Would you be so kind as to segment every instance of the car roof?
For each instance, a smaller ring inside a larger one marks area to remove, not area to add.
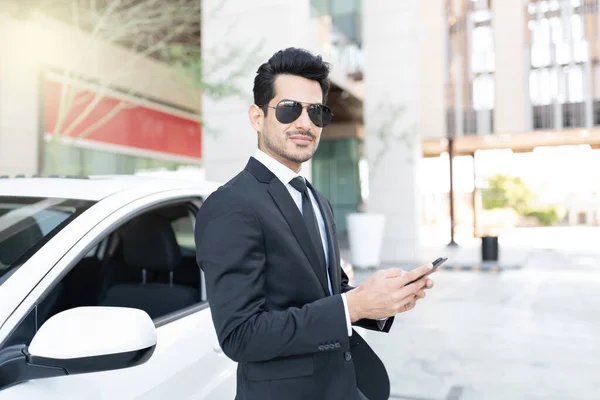
[[[98,176],[80,177],[4,177],[0,180],[0,196],[33,197],[60,198],[97,201],[119,192],[136,190],[151,187],[157,192],[180,189],[193,189],[198,190],[200,194],[207,196],[221,185],[216,182],[201,180],[197,181],[184,179],[172,179],[148,176],[132,175],[96,175]]]

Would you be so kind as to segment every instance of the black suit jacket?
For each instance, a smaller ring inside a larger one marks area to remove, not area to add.
[[[220,346],[227,356],[238,363],[236,399],[253,400],[309,400],[353,400],[358,398],[357,387],[371,400],[383,400],[389,398],[389,381],[384,365],[368,345],[355,331],[349,338],[341,294],[352,289],[341,267],[332,209],[328,200],[313,188],[326,224],[333,295],[329,294],[325,267],[320,265],[300,211],[285,186],[272,172],[252,157],[243,171],[209,197],[198,211],[195,232],[198,264],[205,273],[207,294]],[[360,320],[356,325],[379,331],[376,320]],[[393,322],[391,317],[382,331],[388,332]]]

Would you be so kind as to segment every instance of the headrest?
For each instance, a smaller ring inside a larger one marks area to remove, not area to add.
[[[181,259],[181,251],[176,239],[174,232],[168,219],[156,214],[145,214],[130,222],[125,228],[122,233],[122,237],[123,253],[125,262],[129,267],[158,271],[172,271],[179,263]]]
[[[36,220],[32,217],[26,217],[17,223],[9,227],[5,232],[10,232],[6,238],[0,242],[0,265],[9,266],[18,260],[29,248],[33,246],[43,238],[43,234]]]

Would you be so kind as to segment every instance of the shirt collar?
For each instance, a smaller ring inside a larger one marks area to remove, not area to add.
[[[282,183],[287,184],[293,179],[298,176],[301,176],[300,172],[297,173],[278,161],[259,149],[257,149],[254,158],[260,162],[272,172]]]

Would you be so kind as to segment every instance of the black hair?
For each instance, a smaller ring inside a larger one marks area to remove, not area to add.
[[[264,107],[275,97],[275,88],[274,83],[277,76],[281,74],[286,74],[299,76],[316,81],[320,84],[323,95],[323,102],[325,104],[330,87],[330,82],[328,77],[330,72],[330,65],[322,60],[322,56],[316,56],[306,50],[298,48],[286,48],[288,49],[278,51],[265,63],[258,68],[254,83],[253,91],[254,95],[254,103],[263,108],[266,114],[268,108]]]

